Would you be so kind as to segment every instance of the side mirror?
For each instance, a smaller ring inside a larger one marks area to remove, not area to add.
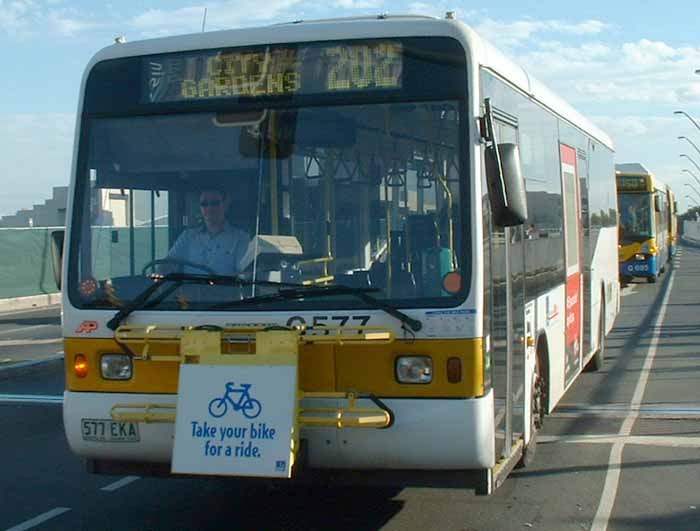
[[[63,249],[65,233],[64,229],[51,232],[50,238],[51,236],[51,247],[52,267],[55,281],[58,289],[61,290],[62,267],[63,255]]]
[[[487,180],[494,222],[497,226],[505,227],[523,225],[528,218],[525,185],[521,168],[518,145],[511,143],[498,144],[496,148],[493,144],[486,149],[485,155]]]

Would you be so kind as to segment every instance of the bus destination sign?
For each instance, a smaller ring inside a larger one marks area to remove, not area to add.
[[[647,191],[647,184],[646,177],[640,176],[617,176],[617,189],[620,191]]]
[[[401,88],[403,65],[402,47],[400,43],[388,41],[374,41],[367,43],[336,43],[328,45],[282,46],[218,50],[172,54],[149,57],[143,60],[144,80],[142,94],[142,103],[160,103],[246,97],[252,98],[334,93],[352,91],[374,91]]]

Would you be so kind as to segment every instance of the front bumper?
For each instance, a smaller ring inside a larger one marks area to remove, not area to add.
[[[653,277],[658,275],[658,260],[656,256],[652,255],[646,255],[646,260],[630,260],[620,263],[620,276],[627,277]]]
[[[299,434],[306,447],[306,461],[310,467],[337,469],[436,470],[480,469],[493,467],[495,463],[494,414],[493,391],[484,396],[471,399],[381,399],[395,414],[395,423],[387,429],[340,429],[324,427],[302,427]],[[139,442],[97,442],[84,440],[81,427],[81,419],[110,419],[110,407],[118,403],[176,403],[177,397],[173,395],[151,395],[73,392],[65,391],[64,396],[64,425],[69,444],[74,453],[92,460],[129,461],[148,463],[170,463],[174,440],[174,423],[139,423]],[[308,399],[316,406],[343,406],[342,400]],[[360,399],[357,405],[370,407],[369,400],[365,405]]]

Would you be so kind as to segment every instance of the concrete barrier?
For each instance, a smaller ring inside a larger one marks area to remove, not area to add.
[[[681,240],[688,244],[696,246],[700,246],[700,221],[685,220],[683,224],[683,233],[681,237]]]

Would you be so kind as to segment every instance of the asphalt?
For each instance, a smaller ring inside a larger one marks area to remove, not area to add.
[[[8,370],[16,370],[23,367],[54,360],[62,359],[63,351],[61,327],[60,306],[52,306],[44,308],[4,313],[0,313],[0,378],[7,377]]]

